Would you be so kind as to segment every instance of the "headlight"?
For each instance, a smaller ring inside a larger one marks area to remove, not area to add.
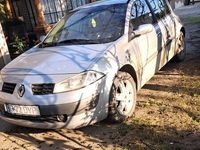
[[[91,84],[100,79],[105,75],[103,74],[98,72],[92,71],[86,71],[88,72],[84,72],[73,77],[72,77],[60,82],[60,83],[55,84],[54,91],[54,93],[58,93],[70,91],[82,88],[86,86]]]

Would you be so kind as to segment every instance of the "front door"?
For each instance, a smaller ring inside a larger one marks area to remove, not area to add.
[[[158,27],[153,29],[153,31],[145,34],[143,34],[131,40],[130,38],[130,42],[133,47],[132,47],[134,51],[136,51],[138,57],[137,57],[140,73],[141,78],[140,82],[141,81],[140,85],[142,86],[155,74],[156,68],[156,58],[158,51],[158,47],[161,47],[160,43],[162,40],[161,32],[157,33],[160,29],[158,25]],[[152,14],[145,0],[136,0],[133,5],[132,7],[131,14],[131,18],[129,28],[129,33],[131,36],[132,31],[137,30],[140,25],[150,24],[153,25],[155,21],[153,18]],[[158,37],[157,34],[161,34]]]

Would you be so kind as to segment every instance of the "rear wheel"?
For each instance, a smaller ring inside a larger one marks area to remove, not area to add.
[[[184,60],[186,56],[186,49],[185,38],[183,32],[181,32],[179,38],[177,42],[177,49],[178,53],[175,57],[175,60],[178,62],[180,62]]]
[[[136,85],[131,75],[125,72],[119,72],[114,80],[110,94],[110,100],[109,115],[108,117],[109,121],[114,122],[122,122],[128,118],[128,117],[132,116],[135,110],[136,102]]]

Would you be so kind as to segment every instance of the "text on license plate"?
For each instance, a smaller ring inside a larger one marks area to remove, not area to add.
[[[40,116],[40,112],[38,106],[23,106],[19,105],[5,104],[4,107],[6,112],[12,114],[18,115],[29,116]]]

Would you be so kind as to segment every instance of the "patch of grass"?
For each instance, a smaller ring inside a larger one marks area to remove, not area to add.
[[[187,24],[191,23],[192,24],[196,24],[200,23],[200,17],[198,16],[193,16],[189,17],[183,17],[180,19],[184,22],[183,23]]]
[[[127,146],[126,146],[121,150],[129,150],[131,149]]]
[[[130,135],[130,134],[135,135],[134,140],[134,146],[138,145],[140,148],[143,147],[143,149],[183,149],[191,147],[182,142],[184,138],[190,143],[194,143],[193,142],[188,135],[192,135],[192,137],[196,140],[198,135],[195,133],[200,133],[200,95],[198,94],[200,87],[200,78],[197,76],[193,76],[185,75],[180,78],[180,80],[173,84],[171,90],[169,87],[169,92],[173,92],[173,95],[166,95],[166,97],[160,96],[156,96],[158,92],[153,92],[151,93],[154,98],[150,98],[148,92],[140,95],[144,101],[140,101],[137,106],[139,110],[144,109],[143,113],[140,112],[138,118],[133,118],[131,124],[121,127],[120,132],[126,137]],[[162,88],[160,92],[162,94]]]

